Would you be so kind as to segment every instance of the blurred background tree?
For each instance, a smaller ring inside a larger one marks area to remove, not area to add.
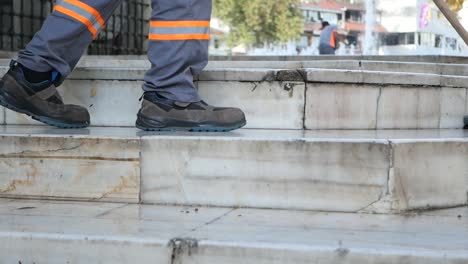
[[[214,0],[214,15],[225,23],[231,30],[228,36],[228,46],[233,47],[241,44],[258,46],[267,43],[285,43],[291,40],[295,40],[299,39],[304,29],[304,24],[303,17],[299,8],[301,0]]]
[[[463,8],[464,0],[447,0],[447,2],[451,8],[454,12],[458,12],[459,11]]]

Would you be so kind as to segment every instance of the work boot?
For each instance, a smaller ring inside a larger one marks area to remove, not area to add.
[[[146,92],[143,97],[142,106],[137,116],[136,126],[140,129],[148,131],[195,131],[220,132],[238,129],[246,125],[246,121],[244,113],[240,109],[234,108],[219,108],[211,106],[202,101],[194,103],[184,103],[170,100],[162,97],[153,92]]]
[[[87,109],[80,106],[72,105],[65,105],[52,80],[46,80],[39,83],[32,83],[27,81],[23,71],[22,66],[15,61],[10,62],[10,69],[0,81],[0,105],[17,112],[31,116],[34,119],[46,124],[60,128],[83,128],[89,126],[90,122],[90,117]]]

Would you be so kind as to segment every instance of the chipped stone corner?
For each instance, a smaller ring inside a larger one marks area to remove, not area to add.
[[[172,258],[171,264],[181,264],[184,257],[189,256],[189,257],[197,253],[199,244],[199,240],[192,238],[174,238],[169,241],[168,246],[173,249],[172,250]]]
[[[360,213],[384,214],[392,213],[396,213],[398,210],[397,208],[398,200],[395,195],[393,168],[389,169],[389,176],[387,186],[377,200],[362,209],[357,212]]]
[[[385,187],[383,191],[376,201],[375,201],[362,209],[358,211],[358,213],[387,214],[396,214],[405,211],[408,207],[407,201],[404,189],[398,177],[395,167],[395,152],[395,147],[393,142],[389,141],[390,150],[389,153],[389,160],[390,164],[388,170],[387,181]]]
[[[388,178],[387,189],[379,198],[379,199],[368,206],[360,210],[359,213],[364,213],[387,214],[398,214],[406,212],[409,208],[405,192],[400,180],[398,176],[395,172],[395,168],[389,168],[389,174]]]

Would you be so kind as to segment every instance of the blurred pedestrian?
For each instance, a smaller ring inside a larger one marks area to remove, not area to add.
[[[338,40],[339,36],[336,25],[330,25],[328,21],[323,21],[322,24],[319,45],[319,54],[322,55],[335,55],[335,53],[338,48]]]

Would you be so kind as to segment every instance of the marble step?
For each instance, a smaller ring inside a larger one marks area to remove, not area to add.
[[[320,55],[318,56],[211,56],[209,60],[214,61],[284,61],[304,61],[327,60],[336,60],[345,61],[350,60],[373,61],[405,62],[438,63],[449,63],[468,64],[468,58],[465,56],[456,56],[434,55],[350,55],[336,56],[332,55],[328,56]],[[138,59],[146,59],[143,55]],[[127,56],[115,56],[119,57],[130,58]],[[96,58],[97,56],[88,56]],[[130,57],[131,59],[135,59],[135,57]]]
[[[208,102],[215,105],[241,107],[246,113],[248,121],[247,128],[268,129],[420,129],[442,128],[463,128],[463,116],[468,114],[468,76],[421,73],[374,71],[359,69],[334,69],[320,68],[290,69],[254,68],[222,68],[220,62],[217,67],[209,68],[196,79],[201,96]],[[141,77],[147,69],[141,65],[135,66],[142,61],[128,62],[135,67],[111,67],[104,61],[96,62],[94,67],[92,59],[81,64],[60,89],[67,102],[86,106],[90,110],[93,126],[116,126],[133,127],[136,117],[136,113],[140,107],[141,85]],[[36,125],[41,124],[25,116],[0,108],[0,124],[25,125]],[[1,70],[7,71],[4,65]],[[336,61],[331,65],[338,65]]]
[[[296,69],[319,68],[337,69],[358,70],[394,72],[405,72],[463,76],[468,76],[468,64],[424,62],[390,61],[368,60],[325,60],[315,59],[317,60],[299,61],[269,61],[265,60],[249,61],[218,61],[214,60],[209,62],[207,66],[208,71],[215,69]],[[91,67],[95,68],[99,67],[128,68],[140,68],[147,69],[151,66],[149,61],[145,59],[117,59],[113,57],[108,58],[102,57],[86,56],[80,62],[77,68],[82,68]],[[9,61],[0,59],[0,65],[7,65]]]
[[[46,263],[51,264],[74,263],[125,263],[226,264],[242,263],[249,264],[304,264],[315,263],[326,264],[345,263],[349,264],[380,263],[436,264],[459,264],[468,262],[468,208],[461,208],[404,215],[383,215],[247,209],[192,207],[96,203],[56,202],[47,202],[20,200],[0,200],[0,258],[3,263]]]
[[[90,201],[104,201],[138,203],[291,209],[348,212],[398,213],[410,210],[442,208],[467,205],[468,197],[468,130],[357,130],[345,131],[243,130],[227,133],[146,133],[133,128],[93,128],[81,130],[61,130],[35,126],[2,126],[0,130],[0,197]]]

